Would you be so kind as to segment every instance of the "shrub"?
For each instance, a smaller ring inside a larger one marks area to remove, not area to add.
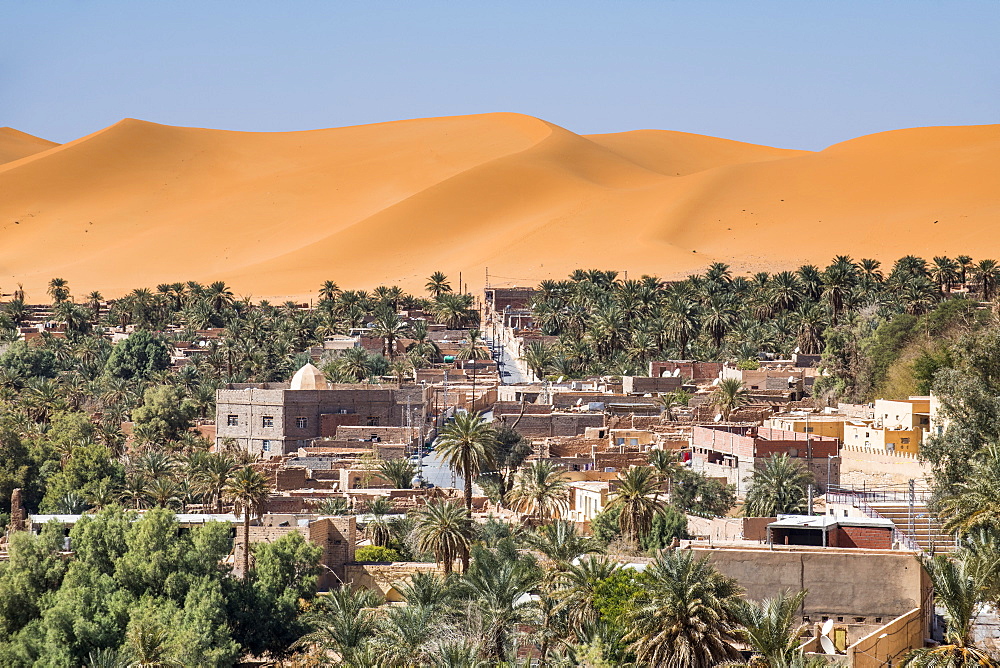
[[[393,562],[401,560],[401,556],[397,550],[390,548],[371,545],[373,546],[365,546],[356,550],[355,561],[360,562]]]

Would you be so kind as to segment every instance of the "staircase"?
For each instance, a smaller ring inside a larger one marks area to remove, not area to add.
[[[891,502],[870,502],[866,504],[880,516],[893,522],[899,532],[913,540],[920,549],[929,554],[952,552],[955,548],[955,541],[953,536],[944,532],[941,523],[931,513],[924,502],[915,502],[912,511],[912,531],[910,522],[911,512],[909,503]]]

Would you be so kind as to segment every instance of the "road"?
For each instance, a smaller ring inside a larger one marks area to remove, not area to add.
[[[495,328],[489,327],[483,332],[488,336],[484,337],[500,367],[501,372],[509,372],[510,376],[501,375],[501,383],[517,385],[536,382],[533,375],[521,359],[517,349],[518,343],[508,328],[498,326],[495,330],[497,334],[497,341],[493,341],[490,337]]]

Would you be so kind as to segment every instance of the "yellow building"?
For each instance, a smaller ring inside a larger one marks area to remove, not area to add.
[[[844,436],[844,430],[845,418],[841,416],[825,416],[779,415],[765,421],[764,426],[775,429],[835,438],[843,440]]]
[[[628,446],[649,446],[653,441],[653,433],[649,431],[636,429],[609,429],[610,445],[615,447]]]
[[[877,427],[872,423],[846,423],[844,427],[843,445],[876,452],[918,454],[922,433],[921,428],[903,429],[893,429],[882,427]]]

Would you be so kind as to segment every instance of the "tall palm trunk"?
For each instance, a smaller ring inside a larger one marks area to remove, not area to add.
[[[464,498],[467,511],[470,517],[472,516],[472,484],[470,472],[471,466],[469,455],[465,454],[463,458],[464,494]]]
[[[244,511],[244,521],[243,526],[244,530],[243,537],[243,570],[242,577],[244,581],[247,581],[249,577],[249,537],[250,515],[249,507]]]

